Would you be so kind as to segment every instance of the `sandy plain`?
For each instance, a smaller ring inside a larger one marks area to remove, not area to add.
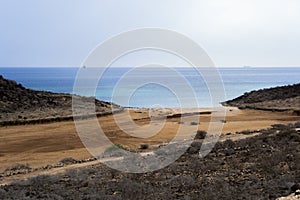
[[[181,133],[183,138],[191,138],[196,134],[196,130],[207,130],[212,119],[212,112],[218,112],[216,109],[209,108],[205,109],[191,109],[180,115],[179,109],[128,109],[121,113],[97,118],[106,136],[115,144],[119,144],[131,150],[138,149],[141,144],[148,144],[151,149],[156,148],[160,145],[165,144],[172,140],[180,127]],[[84,146],[77,132],[73,121],[67,121],[42,124],[12,126],[0,127],[0,173],[8,168],[17,164],[27,164],[33,168],[55,164],[65,158],[71,157],[78,160],[85,159],[92,157],[88,150]],[[256,130],[270,127],[273,124],[286,124],[300,121],[300,116],[296,116],[288,112],[276,112],[253,110],[241,110],[231,107],[226,108],[226,118],[222,123],[223,127],[222,134],[231,133],[231,138],[237,132],[245,130]],[[153,132],[153,136],[146,138],[133,137],[129,135],[118,126],[115,119],[121,119],[118,123],[130,129],[130,123],[126,120],[129,115],[134,125],[149,133]],[[93,132],[98,127],[90,127],[91,118],[84,121],[87,131]],[[195,119],[199,120],[199,124],[193,125]],[[162,129],[155,129],[158,125]],[[151,121],[152,126],[148,127]]]

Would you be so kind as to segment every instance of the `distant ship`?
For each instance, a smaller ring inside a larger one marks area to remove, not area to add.
[[[242,68],[251,68],[251,66],[245,66]]]

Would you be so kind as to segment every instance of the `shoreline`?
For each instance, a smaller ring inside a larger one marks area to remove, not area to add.
[[[83,120],[92,118],[96,116],[97,118],[110,115],[116,114],[122,112],[126,110],[133,110],[144,111],[146,110],[150,112],[151,110],[155,112],[160,112],[169,111],[170,115],[171,116],[167,116],[167,118],[171,118],[176,115],[178,118],[180,114],[181,115],[185,116],[186,115],[205,114],[209,114],[218,108],[222,108],[226,109],[226,107],[221,106],[219,107],[195,108],[146,108],[124,107],[119,107],[118,109],[114,108],[115,109],[113,112],[109,111],[105,112],[95,112],[95,114],[77,115],[64,115],[52,117],[30,118],[26,117],[26,119],[6,120],[1,120],[1,117],[0,120],[0,127],[11,126],[25,125],[44,124],[56,122],[74,121],[74,119],[79,119]],[[181,113],[180,110],[185,110],[186,112]],[[112,103],[112,105],[116,105],[114,104]]]
[[[228,113],[228,111],[235,110],[233,109],[260,111],[266,111],[271,113],[274,112],[288,113],[293,115],[300,116],[300,110],[289,109],[281,108],[283,109],[277,108],[265,108],[246,106],[243,107],[227,105],[224,104],[223,106],[217,107],[181,108],[147,108],[125,107],[119,107],[119,109],[112,111],[114,112],[109,111],[105,112],[96,112],[95,114],[77,115],[78,116],[71,115],[39,118],[35,118],[29,119],[26,116],[26,119],[6,120],[0,120],[0,127],[14,126],[25,125],[44,124],[58,122],[74,121],[74,119],[79,119],[84,120],[92,118],[96,116],[97,118],[115,114],[123,112],[127,110],[131,110],[139,112],[144,111],[160,112],[162,113],[167,111],[170,114],[166,115],[167,118],[180,117],[192,115],[211,114],[217,110],[221,109]],[[183,110],[185,112],[180,112]],[[225,116],[226,118],[226,113]]]

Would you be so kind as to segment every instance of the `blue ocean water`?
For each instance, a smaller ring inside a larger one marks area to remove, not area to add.
[[[114,90],[117,83],[125,77],[133,69],[127,68],[109,68],[102,76],[98,84],[96,94],[90,93],[81,93],[80,95],[96,96],[96,98],[106,101],[113,101],[123,106],[136,107],[181,107],[180,101],[184,101],[185,105],[204,107],[209,107],[213,106],[210,94],[214,89],[208,88],[205,82],[206,77],[200,75],[192,68],[174,68],[174,70],[185,78],[187,84],[190,84],[194,91],[198,105],[192,104],[193,95],[184,90],[183,84],[176,76],[164,73],[160,73],[161,68],[153,68],[147,75],[135,76],[131,76],[126,83],[133,85],[143,79],[152,80],[157,80],[161,79],[178,89],[184,98],[178,99],[180,95],[169,89],[167,85],[163,86],[155,83],[157,81],[150,82],[138,88],[132,94],[126,89],[130,86],[123,85],[119,90]],[[226,97],[220,101],[231,99],[250,91],[265,88],[291,84],[299,83],[300,71],[300,67],[294,68],[283,67],[281,68],[218,68],[224,86]],[[43,90],[61,93],[73,93],[73,88],[78,70],[78,68],[73,68],[67,67],[63,68],[49,68],[1,67],[0,74],[6,78],[14,80],[22,84],[26,87],[37,90]],[[119,100],[123,97],[130,96],[127,102]],[[113,92],[116,98],[112,99]]]

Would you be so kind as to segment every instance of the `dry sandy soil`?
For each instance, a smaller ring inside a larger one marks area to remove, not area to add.
[[[19,163],[28,164],[34,168],[58,163],[62,159],[69,157],[80,160],[91,157],[90,153],[84,147],[78,135],[73,121],[67,121],[65,122],[57,122],[45,124],[0,127],[0,172]],[[106,135],[116,144],[120,144],[129,149],[137,149],[142,144],[148,143],[152,147],[168,142],[174,137],[179,126],[184,128],[183,137],[193,137],[195,134],[195,129],[207,130],[211,119],[209,112],[214,112],[214,110],[208,109],[201,109],[200,111],[205,113],[199,115],[199,110],[194,110],[186,116],[178,116],[178,110],[167,109],[163,111],[157,110],[137,109],[128,109],[132,119],[139,127],[146,127],[147,132],[151,132],[151,128],[147,130],[150,120],[149,115],[153,117],[152,123],[156,126],[162,125],[162,129],[157,134],[152,137],[144,139],[129,136],[120,129],[116,124],[114,117],[120,117],[120,119],[126,119],[127,111],[109,116],[99,117],[98,120]],[[241,110],[234,108],[227,108],[227,114],[222,133],[233,133],[247,129],[251,130],[255,130],[269,127],[273,124],[286,124],[300,121],[300,116],[295,116],[287,112],[272,112],[252,110]],[[200,124],[196,127],[190,123],[196,118],[200,118]],[[90,131],[95,130],[89,124],[90,120],[85,120],[86,129]],[[169,116],[164,124],[161,118],[167,115]],[[125,120],[120,123],[127,123]]]

